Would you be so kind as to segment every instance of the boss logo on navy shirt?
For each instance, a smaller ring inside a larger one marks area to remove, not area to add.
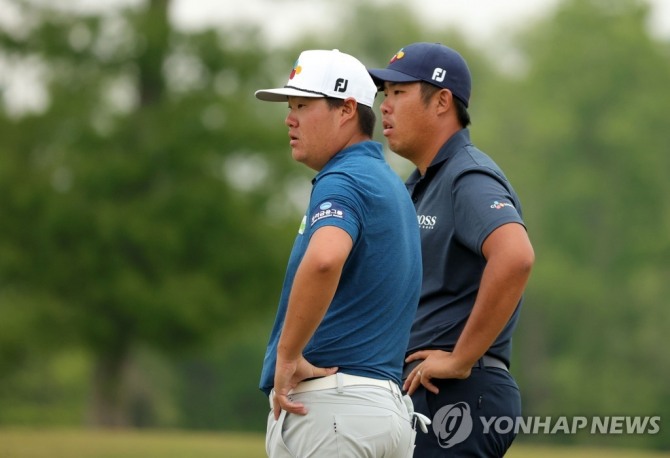
[[[417,215],[417,217],[420,229],[432,229],[434,228],[436,224],[437,218],[436,216],[424,215]]]
[[[343,219],[345,215],[343,208],[336,204],[329,201],[326,201],[319,205],[318,210],[314,212],[311,216],[310,221],[310,227],[322,219],[329,218],[333,217]]]

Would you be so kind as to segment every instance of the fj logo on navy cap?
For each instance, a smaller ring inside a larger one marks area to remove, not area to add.
[[[438,67],[434,70],[432,79],[435,81],[439,82],[443,82],[445,78],[447,72],[443,69]]]
[[[403,83],[422,81],[450,90],[454,96],[468,106],[471,90],[471,77],[469,69],[465,60],[457,51],[439,43],[433,43],[419,42],[406,46],[394,54],[386,68],[382,69],[368,69],[376,84],[381,88],[384,82]]]

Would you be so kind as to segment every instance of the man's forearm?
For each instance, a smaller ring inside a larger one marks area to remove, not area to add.
[[[319,272],[303,261],[296,275],[293,286],[282,332],[278,345],[278,357],[291,360],[298,358],[325,315],[334,295],[340,276],[340,272]]]
[[[520,300],[529,278],[534,258],[533,250],[523,227],[516,224],[509,224],[496,230],[485,243],[484,251],[487,258],[487,263],[483,273],[478,294],[470,316],[454,349],[454,356],[470,367],[488,350],[510,319]]]
[[[352,241],[348,234],[341,229],[334,227],[325,227],[320,229],[313,235],[308,248],[296,273],[292,287],[287,311],[281,336],[278,345],[278,358],[286,360],[294,360],[301,356],[303,350],[313,335],[325,315],[337,289],[344,264],[352,247]]]

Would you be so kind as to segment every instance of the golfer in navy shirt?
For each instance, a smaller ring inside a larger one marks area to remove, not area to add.
[[[424,458],[450,456],[496,457],[504,455],[515,437],[514,428],[497,431],[490,420],[505,417],[511,422],[521,414],[520,392],[509,370],[512,334],[517,323],[522,297],[534,260],[534,253],[524,225],[519,198],[502,171],[492,159],[473,145],[467,127],[470,123],[468,110],[471,88],[470,72],[463,57],[452,49],[437,43],[415,43],[398,50],[386,68],[368,70],[386,97],[380,107],[384,132],[391,150],[414,163],[417,168],[405,183],[414,202],[421,236],[423,272],[421,297],[407,352],[404,387],[412,396],[416,410],[432,419],[433,434],[418,435],[414,457]]]

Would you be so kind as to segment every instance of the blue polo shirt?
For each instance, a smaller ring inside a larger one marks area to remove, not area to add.
[[[313,233],[322,226],[335,226],[344,230],[351,236],[353,247],[345,264],[336,293],[322,321],[303,351],[304,358],[317,367],[337,367],[344,373],[400,382],[403,362],[411,325],[418,304],[421,281],[420,239],[413,204],[402,181],[385,160],[379,142],[366,141],[347,148],[335,155],[315,177],[308,207],[291,252],[275,321],[265,355],[260,383],[261,390],[268,394],[273,387],[277,347],[295,274]]]
[[[417,170],[405,182],[415,204],[422,242],[423,280],[420,303],[411,333],[408,354],[423,349],[440,349],[452,351],[473,308],[486,261],[482,253],[482,243],[495,229],[507,223],[523,224],[521,206],[517,195],[502,171],[491,158],[472,145],[468,129],[462,129],[445,143],[423,176]],[[517,323],[520,308],[518,305],[511,318],[486,354],[502,359],[509,367],[512,335]]]

